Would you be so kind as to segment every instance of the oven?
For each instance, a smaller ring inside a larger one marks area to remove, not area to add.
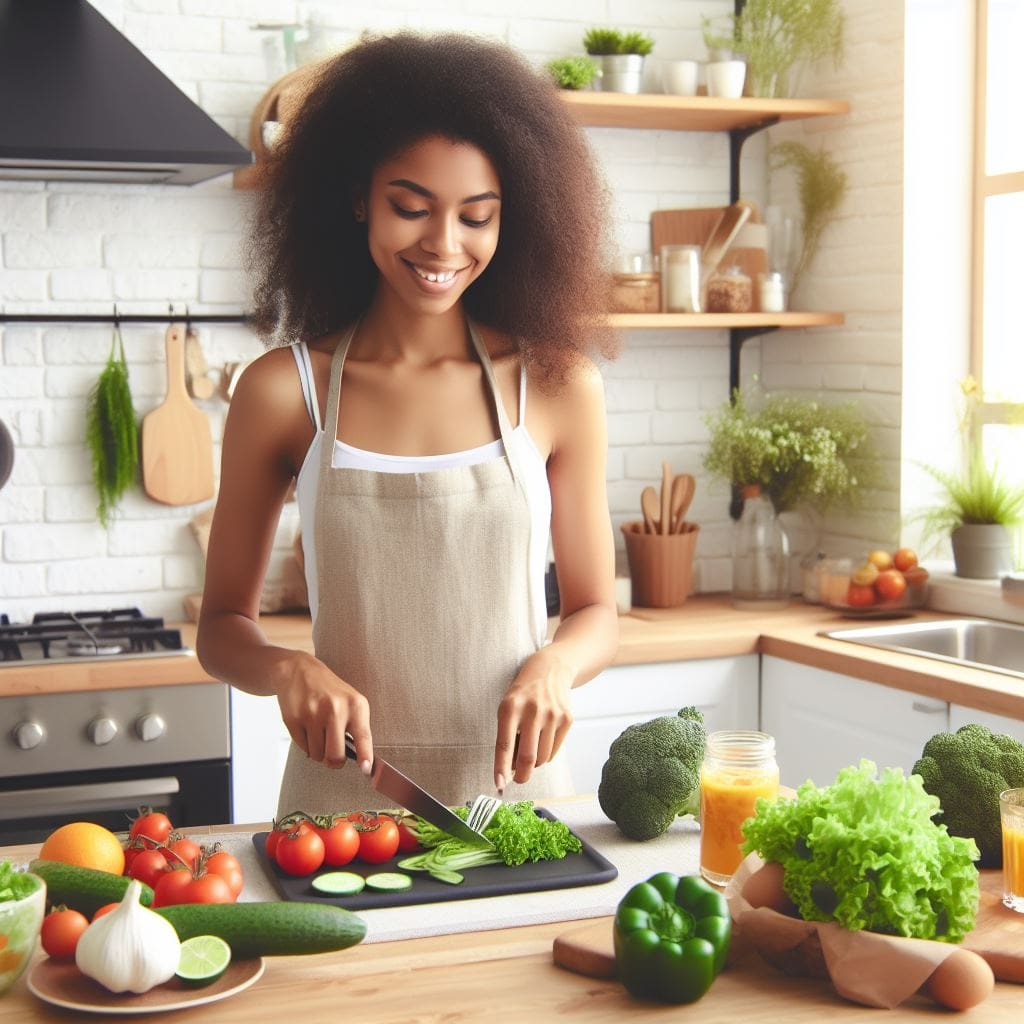
[[[179,828],[232,821],[229,696],[225,683],[205,682],[192,684],[91,689],[72,692],[35,692],[0,697],[0,845],[41,841],[57,827],[70,821],[91,820],[115,831],[123,831],[142,805],[164,810]],[[29,624],[11,624],[0,616],[0,684],[4,666],[122,658],[194,658],[194,653],[182,644],[180,633],[132,608],[109,611],[37,615]]]

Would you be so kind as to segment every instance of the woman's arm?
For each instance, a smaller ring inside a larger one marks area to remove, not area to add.
[[[545,416],[550,422],[551,452],[547,464],[552,500],[552,541],[557,569],[562,617],[551,642],[526,661],[500,704],[494,778],[500,790],[508,779],[526,783],[534,767],[547,763],[558,752],[572,723],[570,690],[592,679],[612,661],[618,646],[618,621],[614,591],[614,544],[609,514],[606,481],[607,430],[602,381],[596,368],[588,365],[556,397],[544,399]]]
[[[209,541],[205,583],[197,637],[197,654],[206,672],[252,694],[277,696],[286,727],[296,744],[314,760],[337,766],[345,761],[344,731],[353,733],[361,763],[373,763],[367,701],[312,655],[270,644],[258,624],[260,596],[280,513],[289,486],[309,442],[312,429],[298,383],[293,356],[286,350],[273,350],[252,364],[240,378],[232,399],[224,431],[220,485]]]

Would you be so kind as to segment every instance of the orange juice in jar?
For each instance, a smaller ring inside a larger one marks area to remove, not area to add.
[[[743,859],[741,851],[743,822],[754,814],[755,803],[758,797],[776,798],[779,785],[779,770],[775,758],[775,739],[766,733],[755,731],[722,731],[709,734],[701,774],[701,833],[700,868],[702,876],[710,883],[725,886]]]

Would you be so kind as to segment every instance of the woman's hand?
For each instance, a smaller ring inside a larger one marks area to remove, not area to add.
[[[576,678],[576,671],[559,656],[553,645],[548,645],[534,654],[525,662],[500,703],[494,768],[496,788],[501,792],[509,781],[524,783],[530,779],[533,769],[550,762],[560,748],[572,724],[570,693]]]
[[[317,658],[304,652],[293,652],[294,656],[278,664],[275,669],[274,687],[283,720],[294,742],[312,760],[330,767],[339,767],[346,761],[345,732],[349,733],[354,740],[360,770],[368,775],[373,761],[372,739],[369,724],[369,704],[364,696],[332,672]]]

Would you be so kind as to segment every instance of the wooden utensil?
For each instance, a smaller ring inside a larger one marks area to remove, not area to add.
[[[659,532],[658,527],[659,522],[658,517],[660,513],[658,497],[654,487],[648,486],[643,489],[641,496],[641,505],[645,526],[645,532],[653,534]]]
[[[670,531],[670,525],[671,515],[670,511],[671,497],[671,467],[667,461],[662,462],[662,480],[660,498],[661,515],[660,520],[660,532],[667,535]]]
[[[681,474],[674,477],[672,484],[671,503],[671,516],[670,533],[676,533],[680,532],[695,492],[695,478],[690,474]]]
[[[143,418],[141,447],[144,490],[151,499],[170,505],[186,505],[209,499],[214,495],[213,463],[211,431],[207,417],[191,400],[186,390],[184,357],[185,332],[181,324],[170,324],[165,335],[167,374],[167,392],[164,402]]]

